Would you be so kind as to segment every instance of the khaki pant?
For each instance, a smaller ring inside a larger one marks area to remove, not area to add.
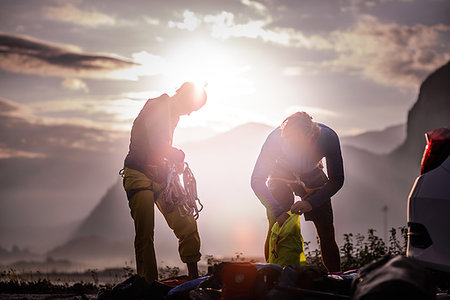
[[[124,173],[124,180],[123,184],[126,191],[141,189],[129,198],[129,205],[134,222],[135,228],[135,243],[134,241],[137,269],[137,273],[149,282],[151,282],[158,279],[157,265],[154,246],[154,205],[155,201],[154,197],[161,190],[161,186],[157,183],[148,178],[145,174],[133,169],[125,168]],[[179,241],[179,245],[178,249],[181,260],[185,263],[194,263],[199,261],[201,256],[200,251],[200,239],[197,228],[196,220],[191,216],[181,217],[177,208],[169,213],[161,209],[161,197],[156,198],[156,205],[163,215],[168,225],[174,232]]]

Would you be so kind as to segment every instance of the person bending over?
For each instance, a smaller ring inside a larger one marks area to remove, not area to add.
[[[314,223],[319,240],[322,259],[323,264],[329,272],[340,272],[340,258],[339,249],[336,243],[331,198],[343,185],[344,179],[343,163],[339,139],[335,131],[324,124],[313,122],[311,116],[304,112],[296,112],[284,120],[281,125],[270,133],[262,147],[251,177],[251,186],[256,195],[266,208],[269,227],[264,249],[266,261],[269,256],[269,239],[272,226],[277,221],[281,226],[288,217],[287,211],[305,215],[305,219]],[[325,156],[328,177],[323,171],[322,160]],[[301,200],[294,202],[295,195],[299,196]]]

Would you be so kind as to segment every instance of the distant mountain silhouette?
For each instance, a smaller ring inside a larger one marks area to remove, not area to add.
[[[340,139],[342,145],[346,145],[353,146],[358,148],[363,149],[376,154],[386,154],[391,152],[395,149],[399,147],[404,141],[406,137],[406,124],[401,124],[399,125],[391,126],[379,131],[368,131],[360,134],[349,136],[344,136]]]
[[[105,191],[118,176],[117,173],[121,166],[129,137],[126,133],[82,127],[73,125],[48,124],[28,115],[27,109],[13,102],[0,97],[0,243],[4,246],[18,245],[32,248],[33,251],[47,251],[49,247],[53,247],[65,240],[84,217],[91,211]]]
[[[123,212],[128,210],[128,204],[125,193],[122,187],[121,181],[119,181],[111,187],[102,198],[98,204],[73,234],[72,238],[76,238],[94,236],[106,237],[111,240],[119,240],[130,239],[134,232],[133,222],[129,214],[124,214]]]
[[[407,137],[404,143],[395,150],[392,154],[393,158],[404,161],[409,160],[413,160],[417,166],[420,162],[425,144],[424,134],[433,129],[450,126],[450,61],[447,64],[439,68],[425,79],[421,86],[417,102],[414,105],[408,112],[407,129]]]

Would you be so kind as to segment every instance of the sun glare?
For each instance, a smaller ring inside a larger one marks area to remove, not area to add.
[[[183,118],[180,120],[179,127],[188,127],[205,126],[210,127],[216,130],[222,131],[225,124],[228,128],[232,124],[236,125],[236,116],[241,109],[240,106],[249,98],[248,95],[253,89],[253,84],[251,80],[248,76],[250,69],[247,63],[234,48],[225,47],[216,41],[211,41],[199,39],[190,42],[170,51],[166,57],[168,65],[164,74],[165,84],[167,86],[179,85],[186,81],[194,82],[200,85],[206,84],[207,102],[203,108],[193,114],[188,118]]]
[[[137,98],[141,101],[133,101],[132,107],[124,109],[123,105],[118,105],[117,112],[122,120],[135,118],[139,111],[135,105],[142,107],[143,101],[149,98],[158,96],[163,93],[173,94],[178,87],[184,82],[194,82],[200,89],[205,87],[207,94],[207,104],[200,110],[191,115],[188,120],[181,118],[179,126],[183,127],[202,126],[221,123],[236,123],[236,119],[242,109],[241,105],[248,96],[254,90],[252,80],[247,76],[251,69],[242,57],[236,54],[236,49],[225,47],[216,41],[209,41],[205,39],[198,39],[194,41],[190,40],[185,42],[178,41],[180,46],[165,52],[163,56],[154,55],[144,51],[133,54],[133,60],[140,65],[127,70],[123,70],[119,77],[135,80],[141,77],[158,74],[163,76],[157,91],[147,91],[131,98]]]
[[[207,84],[208,98],[220,99],[230,94],[230,91],[242,90],[242,81],[240,77],[245,70],[240,64],[239,60],[233,56],[232,52],[202,40],[198,40],[175,50],[167,57],[168,67],[165,73],[168,84],[179,83],[186,81],[196,82],[200,85]]]

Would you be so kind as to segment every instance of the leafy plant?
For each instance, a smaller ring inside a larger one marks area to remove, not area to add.
[[[341,265],[343,270],[356,269],[374,260],[387,255],[395,256],[396,255],[406,255],[407,231],[406,227],[399,227],[398,229],[400,232],[404,242],[400,242],[399,238],[397,235],[397,229],[393,228],[390,230],[389,245],[388,247],[384,240],[376,235],[374,229],[369,229],[367,237],[358,233],[354,236],[352,233],[344,234],[344,243],[340,250],[341,250]]]
[[[163,267],[158,268],[158,276],[159,280],[161,280],[169,278],[178,276],[180,272],[180,268],[178,267],[174,267],[166,266],[165,268],[161,268]]]

